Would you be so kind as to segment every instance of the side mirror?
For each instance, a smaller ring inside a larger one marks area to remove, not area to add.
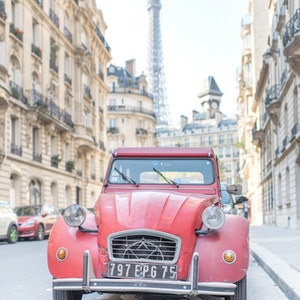
[[[236,199],[236,204],[238,204],[248,201],[248,198],[244,196],[237,196]]]
[[[240,195],[242,192],[242,185],[238,185],[235,184],[227,186],[226,191],[231,194],[236,195]]]

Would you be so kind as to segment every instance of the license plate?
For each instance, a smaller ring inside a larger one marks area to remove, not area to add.
[[[108,276],[112,277],[133,278],[141,278],[160,279],[177,280],[177,265],[162,265],[143,263],[119,263],[110,261],[108,264]]]

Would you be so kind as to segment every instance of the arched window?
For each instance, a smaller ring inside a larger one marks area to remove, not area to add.
[[[32,179],[29,183],[29,204],[32,205],[40,205],[44,204],[42,202],[41,187],[41,183],[40,181],[36,179]]]

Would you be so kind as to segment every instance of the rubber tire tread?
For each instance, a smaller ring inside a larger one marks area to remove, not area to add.
[[[75,291],[59,290],[53,290],[53,300],[82,300],[82,293],[80,292]]]
[[[233,296],[227,296],[226,295],[225,300],[247,300],[247,276],[246,276],[235,284],[237,285],[235,292],[235,295]]]

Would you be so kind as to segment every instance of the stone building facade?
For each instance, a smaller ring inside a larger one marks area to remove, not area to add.
[[[240,94],[238,99],[240,124],[246,124],[247,132],[239,125],[239,137],[245,141],[245,151],[240,158],[246,162],[242,169],[242,176],[248,188],[248,196],[252,199],[253,216],[259,222],[283,227],[300,228],[300,129],[299,125],[300,115],[300,92],[299,88],[300,72],[299,56],[300,50],[299,36],[300,6],[299,1],[287,0],[273,0],[269,1],[249,0],[249,8],[250,22],[242,27],[242,35],[244,40],[252,41],[248,48],[243,48],[242,65],[242,71],[239,75]],[[247,89],[247,79],[251,76],[250,87]]]
[[[0,181],[1,199],[9,201],[11,206],[26,204],[52,204],[60,208],[76,202],[89,207],[93,205],[100,191],[107,160],[107,154],[105,150],[106,138],[106,102],[108,90],[106,83],[106,67],[111,58],[110,49],[104,37],[106,26],[101,11],[97,10],[94,1],[70,0],[43,1],[39,0],[15,1],[0,1]]]
[[[107,83],[109,88],[109,92],[107,106],[107,134],[108,152],[110,153],[118,147],[135,147],[156,146],[155,135],[156,119],[154,113],[154,104],[152,95],[148,91],[148,86],[145,75],[136,76],[135,59],[127,60],[125,68],[110,64],[107,69]]]
[[[182,116],[179,125],[157,127],[156,131],[158,146],[189,147],[212,147],[218,156],[220,165],[221,179],[225,184],[241,183],[239,175],[240,168],[239,165],[239,151],[238,138],[237,119],[224,116],[220,110],[222,94],[213,76],[209,76],[204,82],[199,95],[199,109],[192,112],[192,122],[190,122],[186,116]]]

